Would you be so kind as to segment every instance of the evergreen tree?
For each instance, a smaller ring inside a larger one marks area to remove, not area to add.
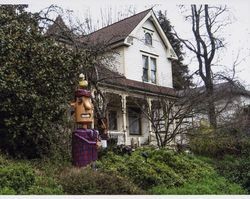
[[[45,155],[51,155],[54,151],[59,151],[61,147],[69,137],[67,131],[63,131],[64,126],[67,129],[66,125],[67,119],[66,115],[75,85],[75,81],[80,70],[80,65],[88,56],[85,51],[77,52],[62,45],[57,45],[54,40],[43,35],[39,23],[39,15],[25,11],[27,6],[21,5],[1,5],[0,10],[0,94],[0,150],[8,154],[18,157],[36,158]],[[65,150],[66,147],[61,149]]]
[[[192,85],[191,79],[188,74],[189,70],[187,65],[183,64],[183,57],[184,53],[183,52],[182,53],[183,47],[180,41],[173,35],[172,31],[172,27],[170,21],[167,19],[166,14],[166,10],[164,14],[160,10],[158,13],[158,19],[161,26],[163,30],[170,42],[175,52],[178,57],[178,60],[174,60],[172,61],[173,81],[173,85],[175,89],[183,89],[188,87]]]

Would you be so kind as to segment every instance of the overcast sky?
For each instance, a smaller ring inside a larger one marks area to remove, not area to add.
[[[184,21],[183,15],[177,5],[179,4],[183,4],[187,5],[191,3],[227,4],[231,11],[233,23],[227,27],[224,33],[227,45],[227,47],[221,56],[221,65],[226,65],[227,67],[231,67],[239,51],[240,53],[240,60],[244,59],[237,67],[237,75],[244,84],[250,86],[250,21],[250,3],[246,0],[239,0],[235,1],[233,0],[227,1],[223,0],[217,1],[212,0],[202,1],[193,1],[185,0],[187,1],[159,0],[53,0],[32,0],[21,1],[15,0],[0,0],[1,3],[24,3],[29,4],[29,11],[35,12],[54,4],[59,6],[65,9],[69,9],[73,11],[74,15],[81,19],[83,19],[89,13],[95,21],[100,20],[100,10],[105,11],[112,7],[113,17],[116,17],[119,11],[127,10],[130,7],[135,8],[136,12],[139,12],[154,6],[154,11],[161,10],[167,10],[167,16],[179,34],[184,38],[190,37],[191,27],[189,23]],[[186,63],[190,63],[190,55],[185,58]],[[195,67],[195,63],[191,64],[190,70],[193,71]],[[220,69],[224,69],[224,67],[220,65]]]

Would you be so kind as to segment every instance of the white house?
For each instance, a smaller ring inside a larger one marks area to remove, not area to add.
[[[171,61],[177,59],[177,57],[168,39],[164,33],[152,9],[149,9],[107,26],[81,38],[81,42],[102,43],[106,43],[116,52],[113,71],[104,68],[99,71],[107,71],[119,77],[120,78],[111,78],[102,83],[101,86],[109,100],[107,117],[110,137],[117,138],[119,144],[123,144],[128,145],[148,143],[154,141],[154,136],[151,128],[151,124],[143,114],[140,109],[134,103],[135,99],[139,101],[142,105],[146,102],[151,106],[152,101],[160,95],[168,97],[175,97],[175,93],[173,88],[172,69],[172,65]]]
[[[145,100],[149,105],[157,96],[162,95],[170,97],[174,96],[173,82],[172,77],[172,65],[171,60],[178,59],[171,45],[163,31],[152,9],[149,9],[98,30],[84,37],[83,40],[90,42],[106,42],[117,52],[114,63],[115,72],[118,72],[122,77],[111,79],[102,84],[104,90],[109,97],[110,101],[108,105],[108,114],[109,132],[111,137],[117,137],[119,144],[124,144],[128,145],[148,143],[154,141],[154,136],[152,132],[150,121],[143,115],[138,107],[133,103],[135,99],[141,100],[142,105]]]

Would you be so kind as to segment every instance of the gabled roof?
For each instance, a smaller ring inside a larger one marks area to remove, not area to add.
[[[53,24],[49,26],[46,32],[47,35],[56,35],[54,34],[58,35],[62,34],[67,31],[67,32],[70,31],[69,29],[64,22],[61,16],[59,15],[58,15]]]
[[[112,44],[123,40],[131,33],[147,14],[152,10],[150,9],[144,11],[134,15],[107,26],[92,33],[83,37],[81,40],[84,42],[104,43]]]
[[[67,27],[62,18],[60,15],[58,15],[53,24],[49,26],[45,34],[47,36],[51,36],[55,38],[59,41],[65,43],[69,43],[69,38],[74,37],[75,37],[69,28]]]
[[[118,43],[118,45],[131,45],[126,40],[129,36],[134,37],[136,32],[146,20],[150,19],[167,49],[168,58],[173,59],[178,59],[170,43],[162,29],[157,18],[154,13],[152,9],[148,9],[129,17],[107,26],[98,30],[87,35],[82,36],[78,38],[79,42],[83,44],[99,44],[107,46],[111,46]],[[46,34],[51,35],[62,36],[61,41],[68,36],[72,36],[69,30],[65,24],[60,16],[58,16],[54,24],[50,26]]]

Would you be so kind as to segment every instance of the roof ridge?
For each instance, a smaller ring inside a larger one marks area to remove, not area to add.
[[[89,35],[83,35],[86,36],[90,36],[90,35],[95,33],[99,31],[109,27],[118,23],[120,23],[120,22],[128,19],[136,16],[143,13],[144,12],[151,10],[153,9],[151,8],[140,12],[136,14],[123,19],[108,25],[97,30],[88,34]]]

